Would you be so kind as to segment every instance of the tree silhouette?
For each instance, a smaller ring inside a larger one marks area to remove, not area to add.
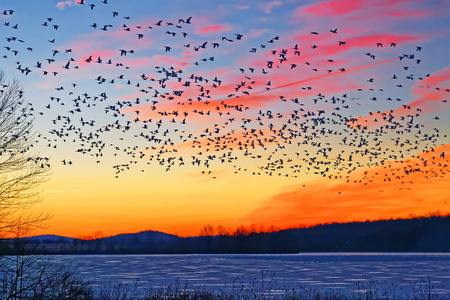
[[[213,236],[215,233],[215,229],[212,225],[208,224],[206,225],[202,228],[200,232],[200,236]]]
[[[40,200],[36,187],[46,179],[50,167],[48,159],[31,154],[30,150],[34,144],[33,122],[32,107],[25,100],[22,88],[18,81],[6,82],[4,73],[0,71],[0,236],[21,236],[35,226],[40,224],[47,217],[42,215],[32,216],[26,216],[23,211]]]
[[[50,278],[47,264],[44,264],[33,256],[27,255],[26,240],[22,238],[28,235],[29,231],[35,227],[41,225],[48,217],[42,214],[38,215],[26,214],[26,210],[40,200],[36,187],[46,179],[49,169],[48,158],[43,158],[30,153],[34,143],[32,106],[25,101],[24,94],[21,86],[17,80],[6,82],[4,73],[0,71],[0,238],[16,238],[7,241],[6,245],[16,256],[0,256],[1,289],[6,299],[22,299],[27,294]]]

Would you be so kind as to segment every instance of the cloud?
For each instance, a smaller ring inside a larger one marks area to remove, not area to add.
[[[247,38],[255,38],[260,36],[270,31],[266,30],[268,29],[251,29],[249,33],[244,36]]]
[[[191,64],[192,63],[190,63],[183,61],[176,60],[171,57],[162,55],[157,55],[152,58],[157,61],[161,61],[166,63],[180,67],[184,67]]]
[[[117,51],[111,50],[95,50],[97,51],[90,52],[82,57],[81,56],[81,60],[79,62],[80,65],[91,64],[95,63],[96,60],[100,58],[102,60],[105,62],[110,58],[117,54]],[[87,62],[86,60],[91,57],[92,61],[93,62]]]
[[[417,83],[413,86],[412,91],[418,97],[408,104],[411,107],[423,109],[425,113],[426,112],[431,113],[436,111],[440,108],[436,103],[440,104],[442,100],[449,98],[450,78],[450,65],[434,73],[422,80]]]
[[[144,38],[140,39],[137,38],[136,32],[129,32],[122,29],[124,28],[117,28],[117,29],[105,31],[95,31],[83,34],[75,37],[72,42],[62,45],[61,48],[72,49],[72,53],[82,56],[88,55],[91,52],[99,50],[112,51],[109,49],[116,49],[117,56],[121,55],[119,49],[124,49],[128,50],[133,49],[134,51],[143,49],[147,49],[154,45],[153,36],[149,33],[145,34]],[[145,28],[150,22],[139,24],[129,24],[130,28],[140,25]]]
[[[355,0],[331,0],[300,7],[296,12],[295,16],[300,16],[305,14],[312,14],[317,16],[334,17],[343,17],[350,18],[354,20],[359,19],[377,19],[381,17],[402,18],[420,18],[428,16],[432,13],[428,10],[418,6],[411,8],[411,4],[417,4],[419,1],[394,0],[396,1],[378,0],[373,1]]]
[[[246,5],[243,5],[235,7],[239,10],[246,10],[250,9],[250,7]]]
[[[429,114],[439,111],[444,103],[441,101],[448,99],[450,95],[450,65],[444,68],[419,81],[410,89],[414,99],[407,104],[404,104],[397,109],[374,113],[370,113],[370,115],[357,118],[357,121],[352,126],[360,125],[365,126],[378,126],[383,125],[383,120],[385,116],[389,116],[400,117],[409,114],[425,113]]]
[[[385,34],[375,34],[371,35],[352,37],[347,38],[349,39],[343,40],[347,43],[343,46],[338,46],[338,44],[330,45],[323,46],[321,50],[324,55],[332,55],[347,51],[353,48],[375,48],[378,42],[384,46],[388,46],[392,43],[396,43],[415,42],[419,40],[419,38],[415,36],[409,35]]]
[[[303,13],[304,12],[320,16],[337,16],[346,15],[353,12],[361,10],[365,5],[363,0],[334,0],[332,1],[327,1],[321,2],[304,7],[300,7],[299,11]]]
[[[222,32],[229,31],[231,30],[231,27],[226,25],[209,25],[211,26],[207,26],[200,29],[195,33],[200,34],[206,34]]]
[[[61,1],[56,4],[56,7],[61,10],[63,10],[67,7],[65,6],[72,6],[76,4],[76,2],[73,2],[69,0],[65,1]]]
[[[434,211],[450,212],[450,208],[446,203],[448,199],[448,184],[450,177],[448,166],[450,161],[450,143],[433,149],[416,156],[399,161],[386,163],[384,165],[354,172],[346,177],[334,179],[323,179],[310,182],[302,187],[295,186],[286,188],[285,191],[273,196],[268,199],[258,208],[242,217],[239,221],[249,224],[272,224],[282,227],[288,227],[302,225],[311,225],[328,222],[345,222],[407,217],[411,214],[422,215]]]
[[[414,42],[418,42],[422,41],[422,37],[406,34],[373,34],[353,33],[347,36],[337,35],[326,32],[317,35],[303,34],[292,37],[290,45],[283,45],[274,49],[272,53],[267,51],[259,55],[255,55],[250,58],[256,58],[250,61],[250,65],[254,67],[261,67],[270,72],[279,71],[280,67],[289,68],[293,63],[299,67],[306,68],[305,63],[310,65],[309,70],[315,69],[322,71],[332,69],[334,72],[343,67],[347,69],[367,61],[367,56],[360,55],[359,58],[352,54],[355,50],[362,49],[365,51],[369,50],[374,54],[383,56],[386,53],[393,55],[397,55],[396,48],[390,47],[391,43],[395,43],[399,46],[406,46]],[[285,62],[281,63],[279,54],[285,50],[287,53]],[[273,68],[270,70],[266,67],[269,61],[273,61]],[[248,58],[241,58],[240,64],[248,63]],[[340,46],[338,41],[345,41],[344,45]],[[384,47],[378,48],[377,43],[381,43]],[[333,59],[332,64],[327,59]],[[316,44],[315,50],[311,47]],[[317,76],[318,72],[312,75]]]
[[[267,14],[271,14],[273,8],[279,6],[283,4],[282,1],[270,1],[272,2],[264,3],[260,4],[259,7]]]

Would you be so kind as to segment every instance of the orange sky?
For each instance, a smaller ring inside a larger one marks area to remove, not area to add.
[[[377,167],[341,174],[339,178],[319,178],[308,181],[304,178],[289,179],[269,176],[255,176],[223,170],[220,182],[194,172],[187,176],[176,171],[169,174],[151,176],[141,180],[134,175],[124,176],[120,180],[100,179],[95,171],[90,174],[73,174],[70,180],[52,181],[51,187],[59,189],[44,191],[45,201],[35,206],[32,211],[52,212],[53,218],[48,222],[49,228],[37,230],[34,234],[57,234],[69,236],[89,235],[98,230],[107,235],[151,229],[186,236],[197,235],[205,224],[235,226],[242,224],[273,225],[283,228],[330,222],[364,221],[385,218],[408,217],[412,214],[421,215],[437,211],[450,214],[450,197],[448,192],[450,184],[450,145],[435,147],[434,151],[415,157]],[[420,169],[420,170],[406,175],[405,170]],[[195,189],[198,184],[203,185],[201,190]],[[429,162],[423,166],[422,158]],[[279,190],[277,194],[273,195],[273,190]],[[292,185],[286,185],[286,181],[290,181]],[[184,179],[178,181],[177,175]]]
[[[285,191],[270,197],[258,208],[242,217],[239,221],[246,223],[266,224],[271,223],[284,227],[316,224],[330,222],[344,222],[396,218],[406,218],[412,215],[421,216],[431,212],[450,213],[450,144],[434,148],[434,152],[423,153],[417,157],[405,159],[401,161],[389,163],[383,166],[352,172],[347,177],[345,173],[337,179],[319,180],[306,183],[304,187],[297,185],[289,187]],[[407,174],[404,170],[417,170],[421,170]],[[422,158],[429,162],[425,167]],[[439,156],[444,152],[444,157]]]
[[[51,166],[50,179],[38,187],[42,201],[29,211],[53,215],[46,226],[31,233],[82,236],[101,231],[106,235],[154,230],[186,236],[197,235],[205,224],[232,226],[253,224],[286,228],[328,222],[360,221],[421,215],[437,211],[449,213],[450,109],[450,57],[445,50],[449,48],[449,6],[443,1],[405,0],[227,1],[178,0],[170,1],[86,1],[97,5],[80,5],[75,1],[32,1],[2,0],[0,39],[9,43],[0,49],[1,68],[10,79],[17,78],[23,87],[37,139],[30,153],[44,157]],[[410,158],[419,151],[432,147],[434,151]]]

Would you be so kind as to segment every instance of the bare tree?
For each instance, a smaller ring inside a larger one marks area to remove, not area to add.
[[[27,214],[25,210],[40,200],[36,187],[47,178],[50,166],[47,159],[32,154],[31,150],[35,142],[33,130],[33,117],[31,104],[26,102],[22,88],[17,80],[6,82],[4,73],[0,71],[0,238],[15,238],[6,240],[7,253],[14,252],[14,256],[0,256],[1,293],[8,299],[21,299],[35,287],[43,283],[44,275],[48,275],[47,265],[38,265],[39,260],[32,256],[26,255],[26,240],[22,238],[27,235],[32,228],[42,225],[47,216],[41,214],[37,215]]]
[[[50,167],[48,159],[34,155],[30,151],[34,144],[33,121],[32,106],[25,101],[24,94],[21,86],[17,80],[6,82],[4,73],[0,71],[0,237],[11,236],[18,237],[23,236],[24,231],[28,231],[33,227],[40,224],[47,217],[42,215],[32,216],[26,216],[23,211],[40,200],[36,187],[46,179]]]
[[[215,228],[212,225],[208,224],[206,225],[202,228],[200,232],[200,236],[213,236],[215,232]]]

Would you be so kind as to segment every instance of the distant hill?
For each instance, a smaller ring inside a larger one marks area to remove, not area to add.
[[[136,242],[145,243],[157,241],[169,241],[181,238],[177,236],[165,233],[156,231],[141,231],[143,232],[135,233],[120,234],[113,236],[100,239],[106,242],[114,242],[127,243]]]
[[[72,242],[76,239],[74,238],[67,237],[55,235],[38,235],[40,236],[36,236],[24,238],[22,238],[28,241],[41,242],[45,243],[48,242]]]
[[[132,252],[144,253],[149,251],[152,253],[156,253],[170,251],[171,245],[182,238],[177,236],[156,231],[144,231],[138,233],[120,234],[115,236],[98,239],[96,240],[88,241],[88,244],[93,245],[96,250],[99,249],[100,251],[125,252],[125,253]]]
[[[110,237],[87,241],[78,239],[49,235],[27,238],[24,242],[29,253],[73,254],[115,253],[230,253],[287,253],[310,252],[450,252],[450,216],[442,217],[435,216],[410,219],[387,220],[368,222],[359,222],[321,225],[309,228],[291,229],[268,233],[253,233],[248,235],[228,236],[211,236],[182,238],[177,236],[155,231],[147,231],[131,234],[122,234]],[[0,245],[0,254],[13,254],[16,239],[2,241]]]

